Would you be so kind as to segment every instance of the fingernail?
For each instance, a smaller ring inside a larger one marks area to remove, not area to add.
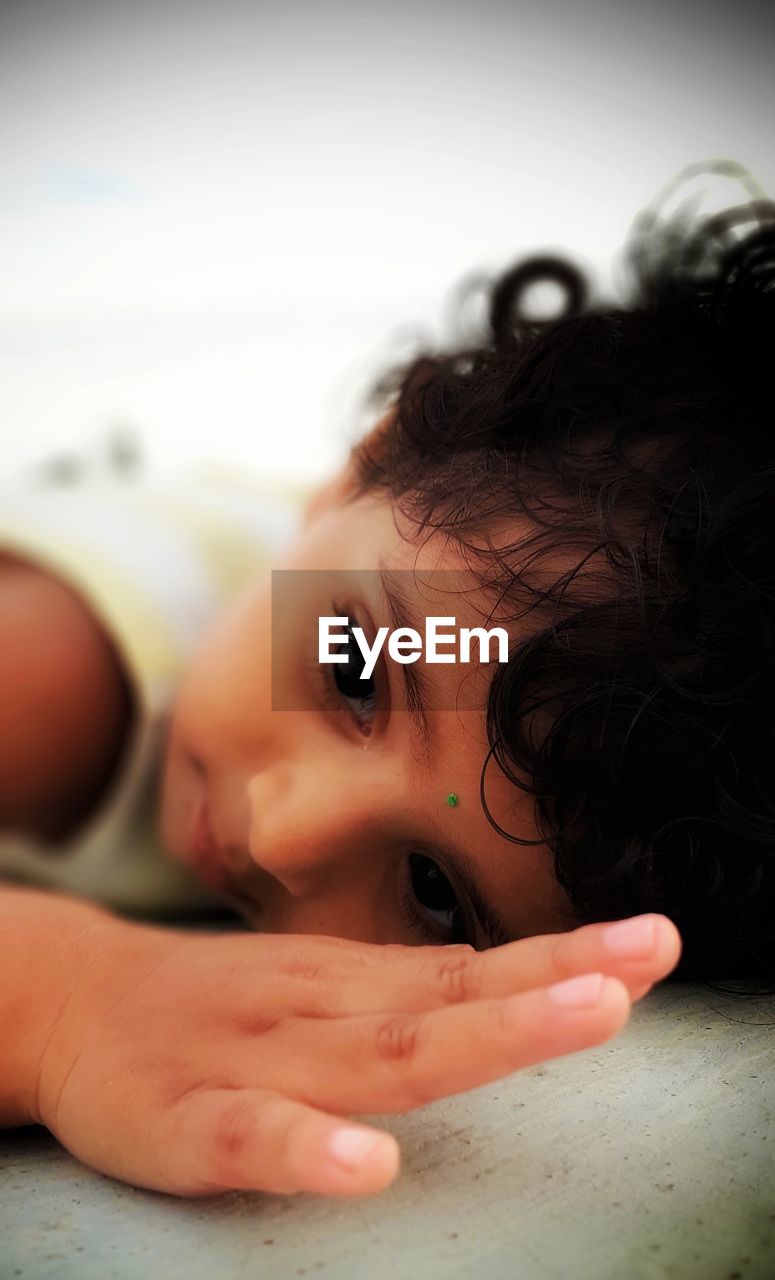
[[[369,1155],[382,1141],[380,1136],[367,1130],[352,1128],[344,1128],[333,1131],[328,1143],[328,1150],[331,1157],[344,1168],[351,1171],[355,1171],[361,1167]]]
[[[602,930],[603,945],[614,955],[634,959],[647,957],[653,952],[655,943],[655,926],[652,918],[641,916],[610,924]]]
[[[552,986],[548,990],[548,994],[551,1000],[562,1007],[573,1007],[577,1008],[592,1007],[598,1003],[602,992],[603,982],[603,975],[599,973],[580,975]]]

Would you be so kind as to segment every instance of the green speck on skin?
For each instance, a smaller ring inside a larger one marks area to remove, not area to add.
[[[459,802],[457,794],[453,793],[449,793],[446,798],[447,805],[453,808],[457,806]]]

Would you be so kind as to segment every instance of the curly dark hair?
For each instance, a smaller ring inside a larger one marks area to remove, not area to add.
[[[627,306],[591,305],[583,273],[561,257],[533,257],[508,270],[490,291],[488,331],[462,351],[420,355],[379,384],[396,408],[390,429],[354,449],[360,491],[383,485],[422,532],[444,531],[467,550],[483,584],[510,605],[528,602],[538,622],[493,679],[487,705],[489,752],[482,775],[481,800],[490,821],[511,840],[528,843],[498,826],[487,807],[486,776],[491,763],[535,799],[536,822],[580,920],[612,919],[644,911],[665,912],[679,927],[685,947],[675,976],[696,979],[773,979],[775,945],[775,451],[771,370],[775,359],[775,209],[738,165],[722,162],[700,167],[739,177],[748,188],[745,202],[710,218],[686,206],[666,219],[667,191],[635,221],[628,251],[632,293]],[[523,306],[528,285],[549,278],[565,292],[566,309],[551,321],[530,319]],[[530,521],[531,536],[502,544],[491,535],[495,520]],[[561,549],[570,555],[568,572],[552,576]]]

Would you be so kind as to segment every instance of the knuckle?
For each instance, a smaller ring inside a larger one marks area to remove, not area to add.
[[[572,961],[572,956],[565,941],[565,935],[561,933],[556,933],[545,936],[544,944],[546,948],[547,964],[548,971],[552,976],[550,981],[557,979],[561,980],[574,975],[575,970]]]
[[[420,1018],[408,1015],[396,1015],[388,1018],[381,1022],[376,1032],[376,1048],[379,1058],[391,1064],[410,1065],[417,1059],[422,1023]]]
[[[238,1033],[248,1039],[257,1039],[265,1037],[274,1031],[284,1019],[278,1014],[267,1011],[253,1011],[242,1016],[238,1022]]]
[[[442,957],[436,964],[436,984],[446,1002],[451,1004],[479,999],[482,987],[481,965],[475,960],[476,952],[468,954],[459,953]]]
[[[499,1001],[492,1008],[492,1015],[495,1026],[496,1035],[503,1038],[512,1039],[517,1031],[525,1031],[522,1022],[521,1009],[519,1003],[519,997],[510,997]]]
[[[323,965],[317,960],[301,951],[283,960],[282,969],[287,978],[300,978],[302,983],[319,983],[323,973]]]
[[[247,1189],[256,1185],[257,1155],[271,1153],[269,1164],[259,1175],[262,1189],[283,1194],[297,1191],[302,1184],[297,1161],[293,1156],[304,1127],[298,1116],[276,1104],[276,1099],[262,1091],[252,1091],[250,1095],[239,1096],[221,1107],[215,1120],[210,1161],[210,1182],[217,1188],[238,1188]]]
[[[254,1118],[254,1108],[248,1099],[238,1096],[234,1100],[226,1103],[219,1109],[215,1118],[212,1140],[212,1154],[216,1177],[227,1180],[235,1166],[240,1165],[247,1151],[251,1140]]]
[[[316,958],[307,950],[302,948],[290,951],[281,961],[281,968],[284,975],[288,977],[299,979],[306,983],[319,983],[323,976],[323,965],[320,958]]]
[[[353,951],[354,962],[360,967],[381,970],[391,967],[394,963],[398,963],[405,956],[407,948],[403,944],[389,943],[377,945],[369,943],[357,943],[357,949]]]

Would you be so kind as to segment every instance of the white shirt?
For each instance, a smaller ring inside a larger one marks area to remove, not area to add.
[[[69,839],[53,847],[21,831],[0,831],[0,877],[72,892],[115,908],[143,914],[183,913],[212,903],[212,898],[188,871],[163,852],[156,827],[156,798],[171,709],[181,676],[201,637],[226,605],[256,573],[270,565],[295,531],[304,494],[300,487],[282,486],[245,473],[209,466],[183,473],[175,482],[100,478],[72,485],[28,484],[0,494],[0,548],[40,564],[79,592],[111,638],[129,678],[137,711],[119,766],[94,811]]]

